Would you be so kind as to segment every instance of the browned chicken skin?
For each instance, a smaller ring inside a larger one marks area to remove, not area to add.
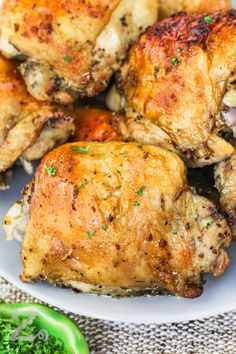
[[[28,93],[24,83],[17,69],[16,64],[0,56],[0,112],[1,116],[0,121],[0,173],[5,171],[13,165],[17,159],[21,157],[28,161],[31,161],[40,158],[55,146],[66,141],[74,130],[74,125],[73,118],[70,113],[60,108],[54,106],[50,106],[42,102],[37,101]]]
[[[24,199],[30,202],[27,227],[23,243],[22,258],[24,266],[22,280],[27,282],[44,280],[85,291],[107,294],[127,295],[141,293],[155,293],[165,291],[185,297],[194,298],[202,293],[202,283],[201,274],[207,272],[219,275],[224,272],[228,264],[228,257],[224,249],[231,241],[230,230],[224,218],[219,215],[211,202],[192,193],[187,184],[184,165],[177,155],[159,147],[129,143],[112,142],[106,143],[85,142],[64,145],[56,149],[45,157],[39,167],[32,185],[27,193],[32,195]],[[18,225],[11,224],[11,217],[14,213],[14,206],[5,219],[5,228],[14,234],[13,230],[21,229],[20,218],[16,218]],[[23,205],[23,219],[28,209],[27,205]]]
[[[159,0],[159,18],[161,19],[169,16],[175,13],[185,11],[183,12],[194,13],[200,13],[213,12],[217,10],[222,10],[229,9],[231,6],[231,1],[229,0]]]
[[[229,222],[233,233],[236,237],[236,152],[231,157],[217,164],[215,170],[216,186],[220,194],[220,201],[219,199],[219,195],[214,187],[214,182],[209,179],[209,175],[204,175],[203,169],[191,170],[190,175],[189,183],[195,187],[197,187],[201,195],[205,195],[219,207],[222,206],[222,211],[229,218]],[[74,141],[119,141],[125,138],[128,133],[124,125],[125,116],[117,115],[107,110],[93,107],[88,107],[86,108],[79,108],[76,112],[76,132],[74,136]],[[234,109],[223,113],[229,124],[227,130],[230,128],[235,131],[236,113]]]
[[[178,152],[190,166],[199,167],[220,161],[233,154],[234,148],[219,135],[226,124],[225,119],[221,114],[225,109],[224,99],[235,80],[236,58],[236,9],[211,15],[194,17],[184,14],[180,14],[159,22],[145,32],[132,48],[126,63],[122,69],[121,74],[118,78],[118,91],[113,89],[108,98],[109,107],[117,109],[117,101],[126,111],[127,119],[127,127],[130,133],[130,139],[142,142],[160,145],[170,150]],[[115,107],[112,101],[116,102]]]
[[[77,95],[84,96],[94,96],[105,89],[112,74],[119,68],[121,60],[123,60],[130,44],[146,27],[154,23],[157,18],[157,2],[150,0],[99,0],[72,0],[68,1],[62,0],[37,0],[33,1],[27,0],[3,0],[0,7],[0,24],[1,28],[0,43],[0,48],[3,54],[9,57],[23,56],[26,64],[20,68],[26,82],[29,92],[39,100],[54,100],[64,103],[72,102]]]

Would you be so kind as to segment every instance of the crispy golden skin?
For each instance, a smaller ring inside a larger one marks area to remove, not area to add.
[[[222,10],[229,9],[231,6],[231,1],[229,0],[159,0],[160,4],[159,5],[159,18],[162,19],[171,15],[178,12],[185,11],[183,12],[194,13],[200,13],[213,12],[217,10]]]
[[[219,161],[231,155],[234,151],[232,146],[219,136],[225,124],[221,116],[222,106],[229,82],[235,80],[236,59],[236,10],[223,11],[207,17],[203,16],[191,17],[185,14],[180,14],[157,23],[143,34],[132,48],[127,61],[118,80],[118,86],[121,102],[126,110],[128,120],[127,125],[130,132],[130,139],[157,144],[180,153],[190,166],[199,167]],[[112,94],[110,98],[112,102]]]
[[[213,205],[206,199],[193,194],[187,184],[184,165],[178,156],[162,148],[151,146],[142,146],[132,143],[111,142],[107,143],[84,142],[64,145],[56,149],[45,157],[37,170],[32,190],[29,219],[23,244],[22,259],[24,266],[22,280],[26,282],[44,280],[93,292],[113,294],[155,293],[162,290],[185,297],[195,297],[200,295],[202,291],[201,273],[210,272],[216,275],[222,274],[228,265],[228,257],[224,249],[230,243],[231,237],[230,230],[226,222],[217,212]],[[54,174],[49,173],[49,166],[57,170]]]
[[[0,123],[0,173],[12,166],[19,157],[23,157],[28,161],[40,158],[56,145],[65,142],[73,132],[74,128],[73,118],[69,112],[57,107],[48,105],[43,102],[36,101],[27,91],[25,84],[18,71],[15,63],[0,56],[0,110],[1,114]]]
[[[234,236],[236,236],[236,151],[230,158],[222,162],[216,167],[215,172],[216,186],[220,193],[220,200],[223,211],[226,212],[227,216],[229,217],[229,221],[233,231]]]
[[[43,100],[55,100],[65,103],[71,102],[77,95],[84,96],[94,96],[105,89],[112,74],[118,69],[120,62],[124,57],[131,42],[149,25],[153,24],[157,18],[157,3],[152,0],[139,0],[134,2],[130,0],[73,0],[69,1],[61,0],[37,0],[33,2],[29,0],[3,0],[0,9],[0,24],[1,28],[0,47],[4,55],[12,57],[21,55],[25,56],[25,65],[21,70],[30,93],[38,99]]]

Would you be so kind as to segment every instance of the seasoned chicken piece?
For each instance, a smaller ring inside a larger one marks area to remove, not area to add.
[[[23,80],[17,70],[16,64],[0,56],[0,110],[1,114],[0,123],[0,173],[5,171],[13,165],[18,158],[30,161],[40,158],[51,149],[57,145],[66,142],[74,130],[74,125],[73,118],[70,113],[63,109],[37,101],[28,93]],[[3,175],[0,179],[3,179]]]
[[[123,139],[116,123],[117,120],[119,120],[119,116],[118,116],[112,112],[102,108],[92,107],[80,107],[75,110],[75,122],[76,128],[73,140],[76,141],[101,141],[99,142],[108,141],[119,141]]]
[[[193,194],[187,184],[184,164],[177,155],[158,147],[132,143],[110,142],[106,143],[84,142],[64,145],[50,152],[42,161],[36,173],[35,179],[27,189],[28,195],[21,211],[18,204],[11,209],[4,222],[8,238],[16,235],[18,230],[22,238],[22,230],[26,228],[23,244],[22,257],[24,268],[21,280],[28,282],[43,280],[88,292],[125,295],[149,293],[153,294],[164,291],[181,296],[192,298],[200,295],[202,291],[202,273],[209,272],[216,276],[224,273],[229,261],[225,248],[230,245],[231,233],[224,218],[218,214],[213,204],[206,199]],[[29,207],[28,219],[26,215]]]
[[[163,19],[164,18],[169,16],[175,13],[183,11],[185,12],[192,13],[200,13],[213,12],[217,10],[222,10],[229,9],[231,6],[231,1],[229,0],[159,0],[159,18]]]
[[[231,10],[224,12],[219,12],[213,15],[191,17],[185,14],[180,14],[157,23],[143,34],[132,48],[126,63],[123,67],[118,79],[117,88],[113,88],[107,99],[110,109],[125,108],[127,117],[127,127],[130,133],[129,139],[141,142],[156,144],[177,152],[185,159],[189,166],[199,167],[220,161],[233,154],[234,148],[219,135],[225,127],[226,123],[223,116],[228,96],[235,81],[236,65],[236,10]]]
[[[19,57],[24,60],[21,70],[29,91],[33,96],[40,100],[54,100],[64,103],[72,102],[78,96],[95,96],[106,88],[111,76],[119,67],[126,54],[128,47],[146,27],[154,23],[157,18],[158,1],[148,0],[138,0],[134,2],[130,0],[73,0],[69,1],[61,0],[36,0],[32,3],[28,0],[2,0],[0,7],[0,25],[1,29],[0,42],[0,49],[6,57]]]
[[[222,162],[217,166],[215,170],[215,174],[216,186],[220,193],[220,200],[223,211],[225,211],[229,218],[230,225],[231,225],[234,237],[236,234],[236,151],[230,158]]]

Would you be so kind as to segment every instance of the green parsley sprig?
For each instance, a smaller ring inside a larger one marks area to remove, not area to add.
[[[141,187],[136,193],[137,195],[141,197],[143,194],[145,188],[146,188],[144,185],[142,186]]]
[[[179,59],[177,57],[173,57],[173,59],[172,57],[170,61],[173,66],[178,66],[179,64]]]
[[[47,171],[49,176],[56,176],[57,174],[57,167],[55,165],[51,166],[44,165],[44,169]]]
[[[86,237],[89,239],[90,239],[94,236],[96,235],[96,231],[94,228],[91,232],[91,234],[88,230],[86,233]]]
[[[86,178],[84,178],[81,183],[79,187],[81,189],[85,187],[89,182]]]
[[[79,153],[85,154],[86,153],[90,150],[91,146],[92,145],[87,145],[89,146],[81,147],[72,148],[73,151]]]
[[[212,16],[209,15],[204,17],[204,22],[209,23],[207,24],[211,24],[215,22],[215,21]]]
[[[65,354],[66,350],[62,341],[50,335],[48,339],[44,341],[40,341],[36,339],[34,342],[30,342],[22,340],[10,341],[11,334],[19,328],[19,322],[7,317],[3,314],[0,314],[0,354],[27,354],[31,353],[38,354]],[[35,337],[40,330],[33,324],[29,325],[21,331],[20,336],[27,337]]]
[[[73,59],[71,56],[67,55],[64,56],[64,60],[66,63],[70,63],[74,60]]]

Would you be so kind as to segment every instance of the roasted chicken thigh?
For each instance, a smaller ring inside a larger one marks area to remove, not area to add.
[[[28,93],[24,83],[18,71],[15,63],[0,56],[0,96],[1,94],[0,106],[0,174],[12,166],[19,157],[27,161],[31,161],[40,158],[46,153],[58,144],[63,143],[67,140],[74,130],[74,123],[71,113],[63,109],[40,102],[36,100]]]
[[[200,295],[202,291],[202,273],[209,272],[216,276],[225,272],[229,259],[224,248],[230,245],[231,234],[225,219],[219,215],[213,204],[206,199],[193,193],[188,186],[185,174],[185,167],[179,156],[159,147],[132,143],[110,142],[106,143],[84,142],[64,145],[52,151],[42,160],[32,184],[26,188],[24,201],[21,205],[17,203],[9,212],[5,219],[5,227],[8,238],[25,232],[23,243],[22,258],[24,269],[21,280],[28,282],[45,280],[50,282],[88,292],[124,295],[149,293],[153,294],[164,291],[181,296],[192,298]]]
[[[21,72],[26,82],[29,92],[39,100],[54,100],[64,103],[72,102],[77,95],[82,96],[94,96],[105,89],[111,76],[119,67],[120,63],[124,58],[129,46],[146,27],[154,23],[157,18],[158,1],[148,0],[139,0],[135,1],[129,0],[73,0],[69,1],[61,0],[37,0],[33,1],[25,0],[2,0],[0,7],[0,49],[5,56],[22,59],[25,63],[21,67]]]
[[[236,66],[236,9],[209,15],[191,17],[186,14],[179,14],[157,23],[146,31],[133,46],[117,80],[117,87],[112,89],[107,101],[110,108],[117,109],[125,109],[127,118],[126,124],[130,135],[129,139],[137,141],[159,145],[179,153],[190,166],[199,167],[220,161],[233,154],[234,148],[225,140],[221,137],[221,133],[228,123],[225,115],[226,103],[232,100],[232,86],[235,82]]]

